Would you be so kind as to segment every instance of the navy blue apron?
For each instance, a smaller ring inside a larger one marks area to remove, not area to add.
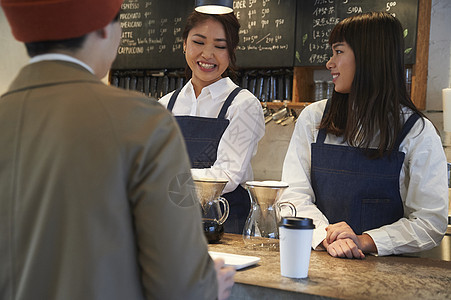
[[[317,206],[326,217],[331,225],[344,220],[353,230],[357,234],[392,223],[403,217],[403,205],[399,190],[399,178],[405,154],[399,150],[399,146],[420,116],[416,113],[411,115],[404,125],[391,154],[377,159],[369,159],[362,149],[355,147],[325,144],[326,132],[324,128],[319,131],[316,143],[311,143],[311,179]],[[326,113],[332,100],[328,100],[323,117]]]
[[[238,93],[242,90],[237,86],[229,95],[223,105],[217,118],[212,118],[189,116],[175,116],[185,140],[186,145],[192,168],[208,168],[212,166],[217,158],[217,149],[222,136],[229,124],[229,120],[225,118],[227,110]],[[250,211],[250,200],[247,192],[240,184],[234,191],[221,195],[229,201],[230,211],[229,216],[227,220],[224,224],[224,230],[228,233],[236,233],[241,234],[247,217]],[[173,93],[167,106],[167,110],[172,110],[181,88],[179,88]]]

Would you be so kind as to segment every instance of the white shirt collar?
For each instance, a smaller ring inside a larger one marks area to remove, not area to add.
[[[207,88],[208,88],[213,99],[223,98],[222,95],[226,94],[228,95],[227,91],[231,88],[229,86],[234,84],[230,78],[226,77],[225,77],[208,86]]]
[[[39,55],[32,57],[29,61],[30,64],[42,61],[57,60],[66,61],[70,62],[75,63],[83,67],[93,74],[94,74],[94,72],[92,68],[88,65],[80,60],[68,55],[57,53],[48,53],[46,54]]]
[[[220,97],[225,94],[223,93],[228,93],[228,91],[232,88],[234,88],[234,84],[232,80],[228,77],[225,77],[203,88],[203,89],[200,96],[205,96],[209,94],[210,94],[212,99],[216,101],[223,101],[225,97]],[[186,88],[185,93],[192,93],[194,96],[194,87],[193,87],[191,79],[190,79],[187,85],[187,90]]]

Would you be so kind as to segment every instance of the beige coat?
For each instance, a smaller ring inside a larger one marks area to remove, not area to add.
[[[88,300],[176,299],[214,299],[218,290],[213,263],[208,255],[206,242],[201,229],[200,214],[196,198],[193,194],[188,160],[179,130],[170,114],[159,104],[138,94],[134,94],[104,85],[95,76],[76,64],[59,61],[45,61],[29,65],[22,69],[7,93],[0,100],[0,299]]]

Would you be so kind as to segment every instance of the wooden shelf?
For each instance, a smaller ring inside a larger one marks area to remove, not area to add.
[[[416,60],[412,72],[412,79],[411,96],[414,103],[419,110],[426,110],[426,98],[427,86],[428,66],[429,43],[430,33],[431,7],[431,0],[419,0],[417,38],[416,43]]]
[[[266,106],[267,108],[274,109],[278,109],[282,107],[286,104],[288,108],[297,109],[302,109],[312,103],[310,102],[298,102],[286,101],[284,102],[262,102],[262,106]]]

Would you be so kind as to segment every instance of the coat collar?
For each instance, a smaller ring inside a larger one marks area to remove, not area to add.
[[[12,83],[5,95],[27,89],[40,88],[38,87],[56,85],[74,82],[89,82],[103,84],[98,78],[83,67],[73,62],[61,61],[56,60],[54,61],[43,61],[26,65],[26,66],[21,69],[18,75]]]

